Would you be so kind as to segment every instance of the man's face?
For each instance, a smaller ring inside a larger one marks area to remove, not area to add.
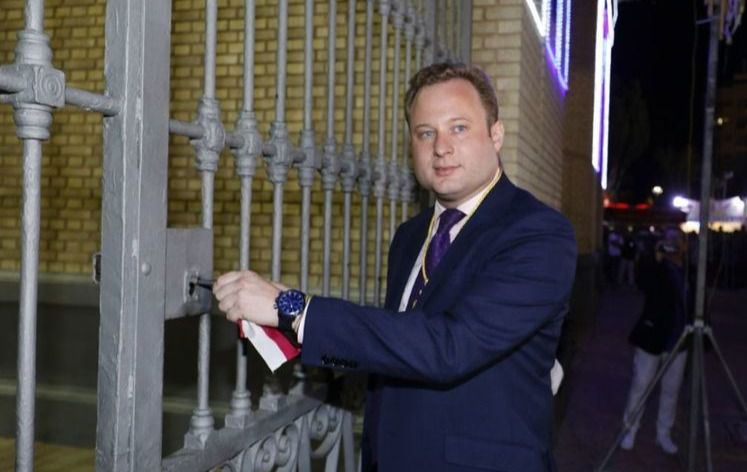
[[[413,163],[415,176],[423,187],[434,192],[438,200],[446,207],[456,207],[478,193],[489,184],[499,167],[498,154],[503,142],[503,125],[499,120],[488,129],[486,112],[475,89],[470,82],[463,79],[454,79],[425,87],[419,91],[413,103],[410,116]]]

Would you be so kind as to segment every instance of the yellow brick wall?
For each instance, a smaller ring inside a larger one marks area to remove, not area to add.
[[[523,0],[474,0],[472,58],[494,78],[507,134],[502,157],[507,174],[516,182],[556,208],[572,213],[579,200],[568,206],[568,173],[583,174],[591,187],[594,179],[583,165],[564,165],[563,138],[565,99],[548,67],[545,50]],[[88,274],[91,254],[99,248],[102,148],[101,116],[69,107],[55,112],[51,138],[44,146],[40,270],[47,273]],[[50,37],[55,66],[65,72],[68,85],[101,93],[104,89],[104,0],[47,0],[45,26]],[[172,26],[172,72],[171,117],[189,122],[194,119],[203,81],[204,2],[196,0],[174,0]],[[19,267],[22,176],[21,147],[15,135],[11,108],[4,104],[0,108],[0,271],[17,271]],[[216,94],[221,106],[223,123],[232,130],[243,101],[243,0],[219,1]],[[216,271],[223,271],[238,266],[239,182],[234,171],[233,155],[226,151],[221,157],[215,185],[214,223]],[[169,163],[169,227],[200,226],[200,179],[195,167],[194,151],[186,138],[171,136]],[[275,109],[276,1],[258,1],[255,64],[255,109],[263,136],[266,140]],[[298,143],[303,117],[303,0],[290,0],[287,117],[291,141]],[[268,275],[271,255],[272,188],[260,161],[254,181],[250,262],[253,268]],[[326,129],[327,4],[318,1],[315,12],[313,122],[319,145],[324,143]],[[297,284],[299,271],[300,195],[295,170],[285,188],[285,224],[282,272],[286,283]],[[347,2],[340,2],[337,13],[335,134],[341,150],[344,128]],[[23,28],[23,1],[3,0],[0,10],[0,64],[12,63],[17,31]],[[365,2],[359,2],[356,26],[356,86],[354,102],[354,142],[359,153],[362,139]],[[312,197],[311,289],[318,289],[321,285],[323,193],[317,180]],[[374,15],[371,133],[372,158],[378,154],[379,14]],[[336,191],[334,201],[332,272],[333,292],[339,292],[342,254],[342,194]],[[357,298],[360,196],[353,194],[351,295]],[[390,156],[393,28],[390,23],[385,156]],[[373,287],[375,208],[371,197],[367,238],[369,242],[369,296]],[[384,247],[389,239],[388,206],[384,205]],[[578,229],[588,218],[581,214],[574,222]]]
[[[545,47],[523,0],[475,0],[473,4],[473,19],[472,60],[483,67],[494,78],[498,95],[501,116],[506,130],[505,142],[501,157],[507,175],[518,185],[530,191],[543,201],[556,208],[561,209],[562,195],[563,156],[562,152],[564,96],[551,72],[546,58]]]
[[[98,114],[82,112],[70,107],[55,112],[51,140],[44,145],[40,268],[43,273],[89,274],[91,254],[99,248],[102,148],[101,118]],[[46,2],[45,26],[54,54],[53,65],[65,72],[69,86],[103,93],[105,0],[50,0]],[[204,2],[196,0],[173,0],[171,117],[189,122],[195,118],[197,103],[202,94],[204,41]],[[22,187],[21,147],[15,135],[10,106],[0,106],[0,161],[3,171],[0,192],[0,270],[15,271],[19,270],[20,202]],[[243,0],[219,1],[218,23],[216,96],[220,103],[223,121],[229,131],[233,128],[243,102]],[[226,150],[221,157],[215,183],[214,227],[216,271],[238,267],[240,183],[234,172],[233,155]],[[270,122],[275,118],[276,1],[257,1],[254,105],[262,135],[267,140]],[[170,137],[169,176],[169,226],[186,227],[201,225],[200,179],[195,167],[194,153],[186,137]],[[286,118],[292,143],[297,144],[303,121],[304,0],[290,0]],[[270,271],[272,223],[272,186],[260,161],[254,181],[250,259],[251,267],[267,275]],[[313,124],[320,147],[326,139],[327,87],[327,3],[316,2],[314,21],[314,97]],[[285,188],[283,255],[283,282],[296,285],[300,268],[300,192],[295,170]],[[347,2],[339,2],[337,14],[335,137],[340,152],[344,135]],[[353,141],[359,153],[362,139],[365,2],[357,2],[354,120]],[[323,193],[318,180],[313,187],[312,204],[310,286],[314,289],[321,287],[322,259]],[[4,0],[0,12],[0,64],[13,62],[16,32],[23,28],[23,2]],[[333,293],[341,289],[343,195],[338,191],[334,195],[333,219],[332,281]],[[380,25],[378,13],[374,17],[371,137],[372,158],[378,154],[379,35]],[[351,296],[357,298],[360,227],[360,197],[354,193],[351,253]],[[391,145],[392,50],[394,30],[390,23],[387,96],[385,113],[387,125],[385,155],[389,160]],[[372,194],[368,225],[369,297],[373,290],[375,207]],[[384,248],[390,240],[388,202],[384,206]],[[404,82],[404,51],[400,62]]]

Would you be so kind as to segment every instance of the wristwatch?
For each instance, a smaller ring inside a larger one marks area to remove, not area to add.
[[[278,321],[278,327],[281,331],[288,332],[293,332],[292,325],[295,319],[303,313],[306,303],[306,294],[299,290],[293,289],[289,289],[280,292],[275,300],[275,308],[277,309]]]

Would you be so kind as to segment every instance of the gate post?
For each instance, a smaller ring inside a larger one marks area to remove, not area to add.
[[[119,115],[104,120],[104,146],[102,221],[102,245],[98,390],[98,417],[96,455],[96,469],[103,471],[152,471],[161,469],[162,393],[167,196],[168,124],[171,0],[114,0],[107,2],[106,21],[106,55],[105,70],[108,96],[121,98],[122,108]]]

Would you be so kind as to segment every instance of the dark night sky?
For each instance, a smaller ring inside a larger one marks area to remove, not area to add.
[[[623,92],[640,82],[643,100],[648,112],[650,135],[648,147],[621,180],[619,200],[642,201],[649,197],[652,186],[658,184],[665,188],[664,200],[676,192],[696,196],[699,192],[700,156],[702,149],[704,84],[708,35],[708,25],[695,26],[695,21],[705,17],[702,0],[640,0],[620,3],[612,56],[612,110]],[[745,64],[744,24],[735,38],[733,47],[721,46],[720,71],[720,82],[726,83],[734,71]],[[691,112],[691,94],[693,98],[693,137],[692,141],[693,159],[688,177],[687,151]],[[609,159],[615,159],[616,151],[611,143]],[[616,132],[614,121],[610,130],[611,136]],[[695,81],[694,94],[690,90],[693,77]],[[693,75],[693,58],[696,62]]]

